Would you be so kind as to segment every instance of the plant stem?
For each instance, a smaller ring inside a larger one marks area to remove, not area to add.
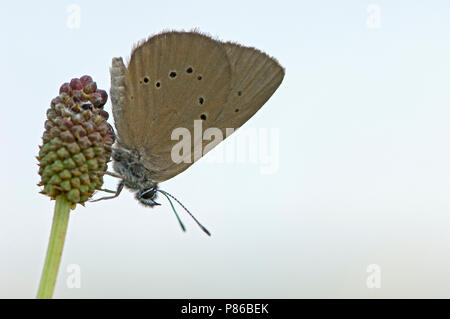
[[[54,291],[57,276],[62,254],[69,218],[71,205],[67,200],[65,196],[61,195],[56,198],[52,227],[44,266],[37,296],[38,299],[51,299]]]

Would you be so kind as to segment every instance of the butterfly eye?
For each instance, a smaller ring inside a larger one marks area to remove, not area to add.
[[[153,199],[155,195],[156,190],[154,188],[150,188],[150,189],[145,190],[141,192],[140,197],[140,198],[147,199]]]
[[[175,78],[177,75],[178,74],[174,71],[172,71],[171,73],[170,71],[169,77],[171,78]]]

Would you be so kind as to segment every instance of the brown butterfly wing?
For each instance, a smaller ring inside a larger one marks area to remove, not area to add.
[[[212,127],[218,127],[222,132],[222,136],[226,139],[226,128],[231,128],[236,129],[240,127],[252,117],[265,103],[274,93],[281,83],[284,77],[285,71],[275,59],[256,49],[239,45],[234,43],[229,42],[223,44],[226,50],[232,69],[232,79],[231,89],[226,101],[220,109],[220,113]],[[165,179],[168,179],[180,173],[189,167],[192,163],[182,163],[178,164],[174,164],[165,171]],[[203,144],[204,154],[211,149],[210,141],[194,141]],[[208,145],[207,149],[204,148]]]
[[[141,154],[143,163],[149,171],[153,172],[155,181],[167,180],[166,171],[177,164],[172,161],[171,152],[173,145],[179,141],[171,139],[172,131],[178,127],[183,127],[193,132],[194,120],[201,120],[202,115],[207,116],[203,126],[207,128],[213,124],[220,113],[221,107],[229,94],[231,87],[231,68],[225,48],[218,42],[209,37],[196,32],[168,32],[157,35],[138,45],[133,51],[126,70],[120,67],[120,61],[114,60],[111,72],[117,75],[112,77],[119,84],[112,85],[111,94],[113,109],[120,144]],[[120,79],[119,74],[123,74],[123,79]],[[114,102],[114,96],[118,97]]]
[[[200,142],[204,146],[210,142],[198,138],[192,144],[189,162],[175,163],[171,157],[172,148],[178,141],[171,140],[172,131],[179,127],[187,128],[193,137],[194,121],[206,117],[202,122],[203,130],[214,127],[219,128],[225,136],[225,128],[238,128],[248,120],[270,97],[283,80],[284,69],[273,59],[258,50],[241,46],[231,43],[223,43],[196,32],[169,32],[154,36],[136,47],[132,54],[127,69],[119,59],[113,59],[111,96],[116,127],[121,145],[140,154],[146,168],[151,171],[155,182],[161,182],[179,174],[194,163],[194,146]]]
[[[217,126],[222,127],[239,128],[259,110],[273,94],[282,82],[285,72],[278,62],[264,53],[256,49],[228,42],[225,45],[230,62],[233,68],[232,85],[232,89],[227,99],[227,104],[223,107],[219,116]]]

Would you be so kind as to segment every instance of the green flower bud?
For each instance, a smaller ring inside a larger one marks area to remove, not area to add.
[[[90,198],[96,189],[100,189],[103,183],[103,174],[107,168],[106,164],[110,161],[112,145],[115,139],[114,133],[107,121],[109,114],[102,109],[107,99],[107,95],[105,91],[97,89],[97,85],[90,76],[84,76],[79,79],[73,79],[69,82],[62,85],[58,96],[51,101],[51,105],[47,112],[47,119],[44,124],[45,130],[42,137],[43,144],[40,148],[37,158],[39,162],[39,173],[42,179],[38,185],[43,186],[42,193],[54,199],[59,195],[63,194],[74,205],[78,203],[83,204]]]

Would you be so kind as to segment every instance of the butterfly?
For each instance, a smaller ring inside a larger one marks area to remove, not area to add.
[[[98,199],[108,199],[117,197],[124,187],[134,191],[136,199],[144,205],[152,207],[160,204],[155,201],[158,192],[166,196],[172,206],[181,226],[185,229],[174,208],[170,198],[176,200],[194,219],[209,236],[209,233],[174,196],[158,188],[158,183],[163,182],[181,173],[212,148],[202,136],[195,138],[189,149],[174,160],[173,151],[179,140],[173,139],[173,131],[181,127],[192,133],[199,122],[204,130],[214,129],[226,137],[228,128],[237,129],[253,116],[273,94],[284,78],[285,70],[275,59],[254,48],[247,47],[231,42],[221,42],[197,31],[185,32],[171,31],[157,34],[137,44],[132,51],[128,64],[125,65],[122,58],[113,58],[110,70],[111,78],[110,94],[117,139],[112,155],[114,173],[110,172],[105,173],[121,179],[114,195]],[[198,154],[199,148],[203,153]]]

